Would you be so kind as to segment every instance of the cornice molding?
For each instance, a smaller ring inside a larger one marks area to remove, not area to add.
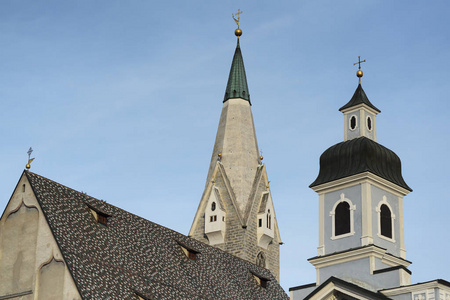
[[[381,177],[370,172],[367,171],[362,173],[357,174],[343,178],[328,182],[312,187],[311,188],[316,192],[320,194],[322,193],[331,192],[356,185],[361,183],[368,182],[377,187],[384,189],[388,189],[392,193],[398,196],[402,197],[411,192]]]

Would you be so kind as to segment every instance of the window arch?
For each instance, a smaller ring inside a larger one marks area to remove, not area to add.
[[[337,206],[335,210],[335,234],[336,236],[348,233],[350,233],[350,205],[346,202],[342,202],[337,205]]]
[[[380,210],[380,227],[381,235],[390,238],[392,238],[392,227],[391,216],[391,212],[389,208],[386,204],[382,204]]]
[[[265,256],[263,252],[259,252],[256,258],[256,265],[257,265],[264,268],[266,267],[266,260]]]
[[[383,196],[383,199],[379,203],[376,209],[378,216],[378,236],[382,238],[387,239],[395,243],[395,234],[394,225],[395,215],[390,205],[387,200],[387,196]]]
[[[349,236],[354,234],[354,212],[356,207],[349,199],[345,198],[344,192],[342,193],[339,200],[335,204],[330,214],[332,221],[332,234],[331,239],[335,239],[344,237]]]

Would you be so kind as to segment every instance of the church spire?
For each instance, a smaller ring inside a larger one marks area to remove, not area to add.
[[[259,153],[243,61],[238,37],[243,33],[238,27],[235,32],[238,39],[231,67],[215,141],[204,191],[189,234],[191,237],[269,269],[279,279],[279,246],[281,242],[279,231],[265,166],[262,162],[262,157]],[[233,17],[239,27],[239,11],[237,12],[237,19]]]

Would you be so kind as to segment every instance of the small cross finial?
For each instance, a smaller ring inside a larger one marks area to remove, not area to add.
[[[361,61],[360,58],[360,56],[358,56],[358,62],[357,62],[352,65],[354,65],[358,64],[359,65],[359,69],[361,69],[361,63],[366,62],[366,60]]]
[[[33,153],[33,148],[32,150],[31,146],[27,152],[28,156],[28,163],[26,165],[26,169],[29,170],[31,166],[31,164],[30,166],[31,162],[36,158],[30,158],[31,156],[32,151]]]
[[[352,64],[354,65],[358,64],[358,70],[356,74],[359,79],[359,84],[361,84],[361,77],[363,76],[363,72],[361,70],[361,63],[366,62],[366,60],[361,61],[360,58],[360,56],[358,56],[358,62]]]

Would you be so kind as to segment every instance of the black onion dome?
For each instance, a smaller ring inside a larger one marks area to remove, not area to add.
[[[370,172],[412,192],[412,190],[403,179],[401,171],[401,162],[399,157],[391,150],[366,137],[361,137],[339,143],[327,149],[320,157],[320,171],[318,176],[314,182],[309,186],[312,187],[346,177],[365,172]]]

